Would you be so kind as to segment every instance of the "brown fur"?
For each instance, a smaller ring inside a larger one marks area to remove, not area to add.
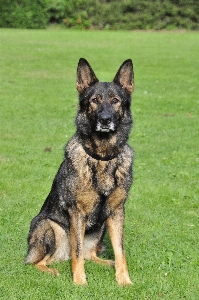
[[[132,180],[132,149],[127,145],[127,141],[132,122],[130,109],[131,95],[134,87],[132,61],[128,60],[123,63],[117,73],[112,83],[100,83],[86,60],[80,59],[77,71],[77,89],[79,93],[79,108],[76,119],[77,131],[65,147],[65,158],[56,175],[51,190],[38,215],[32,220],[28,238],[28,251],[25,262],[32,264],[41,271],[59,275],[58,270],[46,266],[55,261],[72,260],[71,264],[73,276],[73,280],[75,284],[83,285],[87,283],[84,265],[85,259],[110,266],[115,265],[116,273],[116,279],[119,285],[132,284],[128,272],[123,240],[124,206]],[[108,260],[103,260],[97,256],[103,249],[102,240],[107,227],[115,255],[115,262]]]

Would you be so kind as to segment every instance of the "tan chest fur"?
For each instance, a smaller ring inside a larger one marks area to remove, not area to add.
[[[101,196],[104,196],[110,198],[112,194],[119,195],[118,189],[122,189],[129,175],[129,167],[131,163],[131,152],[127,146],[124,151],[119,157],[112,159],[108,161],[97,160],[88,155],[83,148],[81,144],[74,139],[67,146],[69,150],[70,156],[74,170],[75,176],[69,178],[73,178],[70,183],[70,187],[73,192],[76,196],[77,205],[84,213],[89,214],[94,211],[97,206],[101,200]],[[120,199],[119,198],[114,196],[115,200],[116,198],[119,203]]]

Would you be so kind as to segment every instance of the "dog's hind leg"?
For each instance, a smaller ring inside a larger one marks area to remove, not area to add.
[[[54,274],[58,276],[59,276],[59,274],[58,270],[54,269],[56,268],[51,268],[47,267],[48,261],[50,259],[50,255],[46,255],[44,258],[44,259],[37,263],[35,265],[36,268],[43,272],[48,272],[46,273]]]
[[[36,223],[36,226],[33,226],[30,231],[28,241],[29,246],[28,248],[28,252],[25,260],[25,264],[33,264],[38,270],[54,274],[59,275],[59,273],[56,269],[52,269],[47,267],[47,264],[50,264],[54,259],[54,255],[56,251],[56,233],[52,226],[51,222],[53,222],[47,219]]]
[[[85,259],[90,260],[96,263],[109,266],[113,266],[114,265],[114,261],[110,260],[105,260],[98,257],[97,255],[101,253],[105,250],[105,248],[102,243],[102,241],[104,234],[105,230],[105,226],[103,226],[99,232],[99,233],[94,232],[94,233],[87,234],[85,235],[84,244],[84,255]]]
[[[96,250],[94,250],[90,252],[90,257],[91,261],[92,261],[98,264],[110,266],[114,266],[115,264],[115,262],[111,260],[107,260],[99,258],[96,253]]]
[[[58,277],[59,273],[56,269],[47,267],[47,265],[51,263],[53,260],[51,256],[51,254],[47,254],[43,257],[44,254],[40,252],[39,253],[39,249],[31,248],[33,249],[29,250],[27,256],[25,260],[25,264],[32,264],[39,270],[43,272],[45,272],[57,275]]]

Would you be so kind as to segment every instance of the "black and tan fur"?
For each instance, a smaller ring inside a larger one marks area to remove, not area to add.
[[[126,144],[132,124],[132,119],[130,110],[131,96],[134,88],[133,69],[132,60],[126,60],[121,66],[112,82],[99,82],[88,62],[81,58],[78,65],[77,74],[77,89],[79,93],[79,107],[76,119],[77,131],[65,147],[65,157],[54,179],[51,190],[38,215],[32,220],[28,237],[28,251],[25,262],[36,266],[39,270],[59,274],[57,270],[47,267],[51,262],[72,259],[73,283],[81,285],[86,283],[86,277],[84,269],[84,259],[108,265],[115,265],[116,273],[116,279],[119,285],[127,285],[131,283],[127,267],[123,240],[124,206],[132,180],[132,164],[133,150]],[[102,242],[106,227],[109,234],[115,254],[115,261],[100,259],[97,255],[102,248]]]

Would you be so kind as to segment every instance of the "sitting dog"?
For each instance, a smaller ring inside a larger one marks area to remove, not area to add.
[[[88,259],[100,264],[115,265],[116,273],[116,279],[119,285],[132,284],[128,272],[123,240],[124,206],[132,180],[132,167],[133,151],[127,144],[128,137],[132,126],[132,118],[130,109],[131,97],[134,87],[134,78],[132,61],[129,59],[123,62],[112,82],[100,82],[86,59],[80,58],[77,70],[77,89],[79,93],[79,106],[76,118],[76,132],[65,148],[65,157],[54,179],[51,190],[38,215],[32,220],[28,237],[28,252],[24,263],[35,265],[39,270],[59,274],[57,270],[46,266],[55,261],[72,260],[72,266],[73,280],[75,284],[83,285],[87,283],[84,267],[84,260]],[[101,259],[97,255],[102,248],[102,241],[107,227],[115,255],[115,262]]]

